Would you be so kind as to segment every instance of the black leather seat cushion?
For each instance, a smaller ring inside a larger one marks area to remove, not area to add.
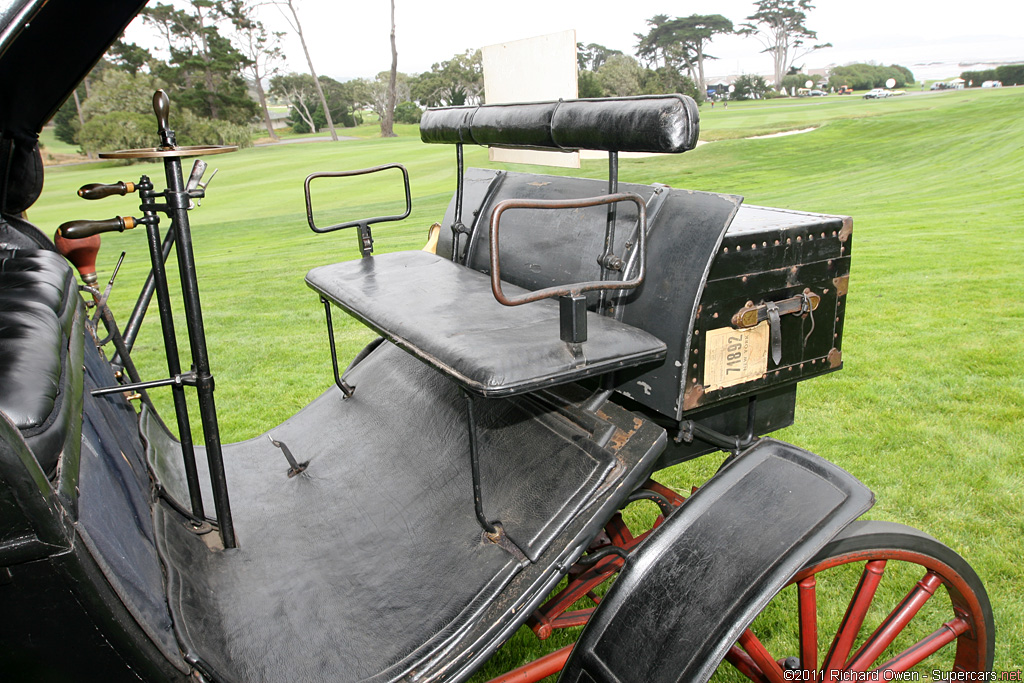
[[[0,411],[7,415],[26,437],[44,471],[51,471],[56,465],[69,422],[67,412],[60,409],[68,391],[65,368],[70,336],[73,332],[76,296],[73,273],[63,258],[54,252],[42,251],[0,251],[0,404]]]
[[[424,362],[447,374],[462,386],[483,396],[496,397],[518,394],[664,358],[666,345],[649,333],[588,311],[589,336],[579,356],[559,336],[559,305],[553,298],[510,308],[494,300],[488,276],[428,252],[408,250],[315,268],[306,275],[307,285]],[[528,291],[511,285],[503,285],[506,295],[513,296]]]

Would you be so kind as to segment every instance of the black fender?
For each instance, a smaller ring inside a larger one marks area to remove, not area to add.
[[[676,511],[628,560],[618,578],[598,607],[573,650],[559,680],[564,683],[708,681],[732,645],[769,601],[829,540],[874,504],[874,494],[848,472],[807,451],[773,439],[763,439],[732,461]]]

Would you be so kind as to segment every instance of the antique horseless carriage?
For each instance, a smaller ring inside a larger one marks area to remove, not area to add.
[[[852,240],[850,219],[743,205],[740,197],[618,182],[619,151],[684,152],[697,144],[698,114],[694,101],[679,95],[428,110],[421,125],[422,141],[456,146],[456,193],[427,250],[375,254],[371,227],[400,215],[324,227],[357,233],[363,259],[319,266],[305,276],[326,312],[336,380],[318,399],[260,439],[221,444],[188,212],[204,192],[201,161],[186,181],[181,158],[233,150],[177,146],[163,92],[154,99],[159,146],[112,155],[160,159],[164,178],[83,186],[87,200],[137,192],[141,217],[65,223],[56,240],[83,273],[83,286],[47,236],[22,216],[41,192],[37,132],[139,9],[141,2],[4,2],[0,54],[3,220],[0,233],[0,661],[10,680],[466,680],[524,623],[545,638],[557,627],[586,625],[578,641],[506,675],[503,680],[628,681],[703,681],[721,666],[753,681],[846,680],[878,670],[894,675],[923,663],[971,673],[991,670],[994,633],[991,611],[977,575],[955,553],[923,533],[894,523],[854,521],[872,504],[872,494],[850,474],[801,448],[762,436],[793,422],[797,382],[839,369]],[[123,330],[110,312],[91,264],[98,233],[137,227],[145,231],[153,270]],[[610,177],[605,181],[463,168],[463,144],[608,151]],[[729,454],[718,473],[687,497],[649,478],[658,469],[723,449]],[[153,300],[166,347],[167,378],[141,378],[132,360],[133,341]],[[341,372],[331,330],[333,309],[342,309],[381,334]],[[795,591],[792,644],[779,651],[753,619],[786,593]],[[193,367],[182,370],[165,262],[175,251]],[[618,511],[639,500],[655,502],[660,512],[650,531],[630,532]],[[147,391],[171,391],[179,435],[175,437],[154,411]],[[894,574],[911,577],[897,599],[880,607],[881,585]],[[203,444],[193,442],[186,391],[197,393]],[[852,582],[841,597],[821,588],[843,572]],[[840,620],[828,631],[826,602],[838,599]],[[392,165],[339,175],[388,171],[409,180],[404,168]]]

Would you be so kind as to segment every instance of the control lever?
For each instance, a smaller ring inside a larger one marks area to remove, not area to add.
[[[78,190],[78,194],[81,198],[89,200],[101,199],[107,197],[115,195],[119,195],[123,196],[136,191],[137,187],[134,183],[121,181],[113,184],[92,183],[83,186]]]
[[[102,220],[74,220],[61,224],[58,229],[59,233],[66,239],[79,239],[107,232],[117,231],[122,232],[127,229],[132,229],[140,222],[130,216],[120,217],[116,216],[110,219]]]
[[[199,187],[200,181],[208,166],[208,165],[203,159],[196,159],[193,166],[189,179],[186,185],[186,191],[190,192],[195,190]]]
[[[193,168],[186,186],[186,192],[190,194],[198,190],[201,194],[193,201],[190,197],[189,210],[201,205],[201,200],[205,193],[206,188],[215,176],[219,169],[215,169],[207,181],[203,184],[201,180],[208,166],[206,162],[198,158],[194,163]]]
[[[104,307],[111,293],[114,282],[120,268],[126,256],[126,252],[122,251],[120,256],[113,270],[107,285],[101,297],[97,303],[97,307]]]

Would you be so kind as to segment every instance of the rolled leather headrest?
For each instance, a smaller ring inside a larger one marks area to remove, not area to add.
[[[488,146],[573,151],[580,149],[612,151],[677,153],[694,149],[699,135],[699,113],[694,99],[681,94],[566,100],[532,103],[484,105],[427,109],[420,123],[421,140],[426,143],[475,144]]]

